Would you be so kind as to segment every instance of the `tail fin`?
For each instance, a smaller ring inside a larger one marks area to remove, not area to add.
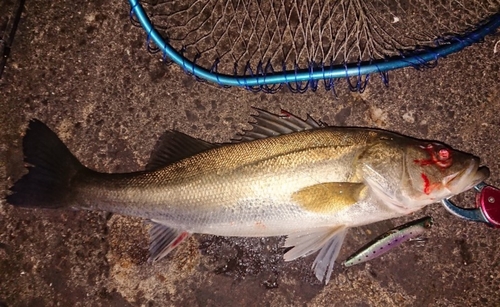
[[[13,193],[7,197],[7,202],[15,206],[34,208],[61,208],[70,206],[70,179],[80,170],[85,168],[71,153],[54,132],[39,120],[34,119],[30,121],[25,137],[23,141],[24,160],[28,165],[29,172],[20,179],[10,189]]]

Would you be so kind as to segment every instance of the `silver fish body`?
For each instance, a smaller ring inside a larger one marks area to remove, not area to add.
[[[184,229],[190,232],[232,236],[275,236],[313,227],[327,227],[332,225],[332,220],[352,227],[401,215],[399,210],[391,209],[390,204],[380,203],[366,189],[356,169],[352,166],[370,137],[370,130],[353,130],[346,133],[345,129],[328,128],[304,132],[299,135],[285,135],[278,138],[270,138],[218,147],[155,171],[126,174],[81,173],[81,177],[76,177],[72,195],[74,203],[87,209],[111,211],[127,215],[139,215],[145,218],[160,220],[171,227]],[[341,152],[336,141],[329,144],[320,139],[334,140],[340,135],[348,135],[357,142],[350,144],[343,144],[346,148]],[[348,198],[359,197],[355,200],[328,202],[332,199],[344,198],[343,191]],[[297,136],[304,138],[299,148],[294,140]],[[233,161],[227,161],[223,157],[231,157]],[[140,207],[142,212],[135,212]],[[311,187],[316,190],[307,191]],[[414,210],[409,208],[408,213]]]
[[[23,142],[26,162],[32,165],[28,173],[12,187],[13,194],[7,197],[8,202],[19,207],[71,208],[107,211],[146,218],[154,224],[151,230],[151,260],[158,260],[167,254],[191,233],[253,237],[287,235],[286,246],[294,247],[284,255],[285,260],[291,260],[320,251],[313,265],[317,277],[328,282],[337,256],[348,228],[409,214],[427,205],[467,190],[488,176],[488,169],[479,166],[479,159],[471,155],[456,151],[441,143],[418,140],[383,130],[360,128],[323,127],[309,117],[303,121],[286,112],[280,116],[260,110],[251,131],[247,131],[239,142],[217,145],[198,140],[178,132],[167,131],[154,152],[150,163],[145,171],[123,174],[104,174],[89,169],[80,164],[53,132],[39,121],[32,121]]]

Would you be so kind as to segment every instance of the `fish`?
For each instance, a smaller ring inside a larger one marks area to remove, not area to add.
[[[393,132],[374,128],[329,126],[308,116],[305,120],[283,110],[278,114],[255,108],[251,129],[242,132],[230,142],[213,144],[187,135],[178,131],[167,130],[159,140],[145,169],[128,173],[103,173],[83,165],[49,127],[36,119],[31,119],[23,139],[24,160],[29,171],[11,187],[6,199],[14,207],[105,211],[117,214],[140,217],[149,222],[150,254],[149,261],[155,262],[163,258],[193,233],[223,236],[254,237],[286,236],[284,260],[288,261],[318,253],[312,265],[313,272],[320,282],[328,283],[348,229],[410,214],[428,205],[468,190],[489,176],[488,168],[480,165],[479,157],[453,149],[440,142],[416,139]]]
[[[427,230],[431,227],[433,223],[432,218],[427,216],[395,228],[378,237],[352,255],[343,263],[345,267],[347,267],[366,262],[376,258],[399,246],[405,242],[419,237]]]

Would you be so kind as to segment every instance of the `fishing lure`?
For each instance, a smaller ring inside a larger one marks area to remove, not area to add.
[[[391,230],[380,236],[366,245],[351,256],[344,262],[344,266],[347,267],[368,261],[378,257],[386,253],[396,247],[409,240],[414,239],[422,235],[425,231],[431,227],[433,222],[431,217],[425,217],[420,219],[419,219],[403,225]]]

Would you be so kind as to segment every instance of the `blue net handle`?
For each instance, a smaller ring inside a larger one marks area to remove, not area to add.
[[[131,14],[135,16],[147,35],[148,41],[152,41],[170,60],[179,65],[187,72],[199,78],[225,86],[254,87],[261,87],[276,84],[286,84],[319,80],[327,80],[380,73],[411,66],[416,67],[421,67],[425,64],[459,51],[481,40],[486,36],[494,32],[500,25],[500,13],[491,16],[488,22],[466,35],[455,37],[446,40],[444,45],[405,55],[355,64],[327,66],[322,64],[307,69],[276,72],[246,76],[235,76],[217,73],[212,70],[208,70],[196,64],[183,56],[168,44],[156,30],[138,0],[129,0],[131,7]]]

